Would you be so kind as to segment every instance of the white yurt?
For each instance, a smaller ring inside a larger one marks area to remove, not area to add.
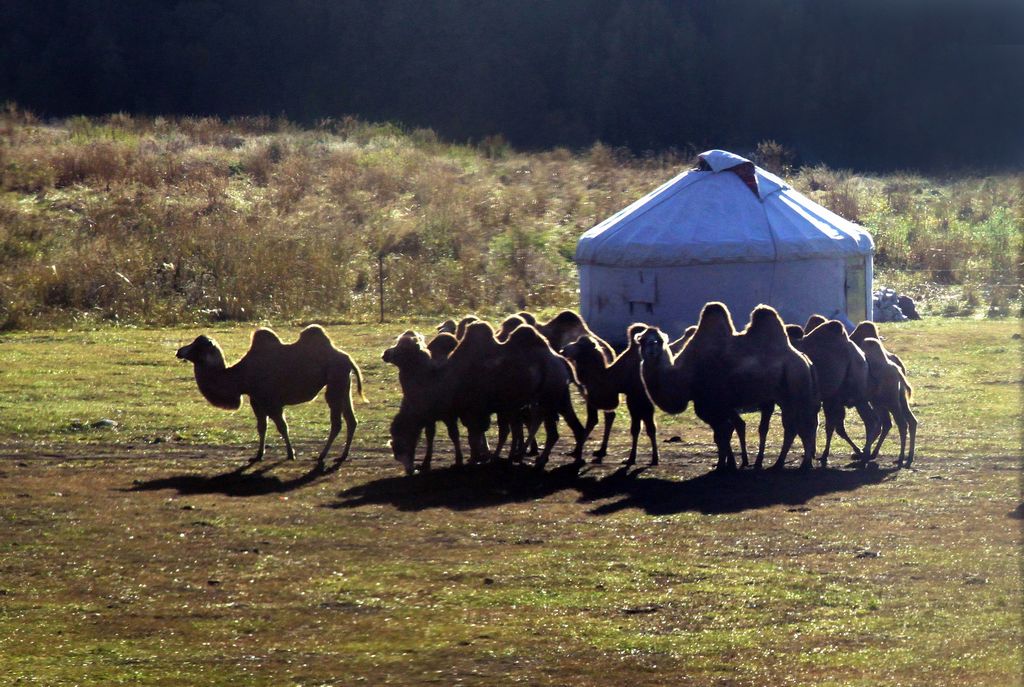
[[[744,327],[751,309],[762,303],[773,305],[787,323],[802,323],[813,313],[856,322],[871,318],[873,240],[865,229],[816,204],[749,160],[720,149],[699,154],[699,167],[679,175],[584,233],[578,243],[575,257],[580,277],[581,313],[596,333],[614,343],[624,343],[626,327],[636,321],[659,326],[673,337],[695,322],[704,303],[715,300],[728,304],[738,328]]]

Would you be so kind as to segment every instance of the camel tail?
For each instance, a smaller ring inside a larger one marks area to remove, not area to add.
[[[358,395],[363,402],[368,402],[364,394],[363,389],[362,377],[360,369],[353,359],[349,356],[349,361],[356,380]]]
[[[913,389],[909,382],[907,378],[904,370],[900,369],[900,380],[901,384],[905,389],[905,398],[908,404],[913,400]]]

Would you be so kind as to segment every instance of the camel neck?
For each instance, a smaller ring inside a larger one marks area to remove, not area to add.
[[[657,363],[652,364],[646,361],[642,364],[641,371],[644,385],[652,401],[663,411],[674,414],[683,412],[688,405],[690,390],[690,375],[681,356],[673,363],[667,351],[659,359]]]
[[[244,392],[239,383],[237,371],[234,367],[227,369],[222,361],[218,364],[198,364],[194,366],[195,377],[201,393],[214,406],[227,409],[237,409],[241,403],[241,396]]]

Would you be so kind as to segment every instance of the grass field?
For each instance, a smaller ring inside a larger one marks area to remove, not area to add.
[[[255,448],[254,422],[246,410],[228,414],[206,405],[174,350],[197,334],[196,329],[110,329],[6,333],[0,342],[0,683],[55,685],[350,685],[354,684],[529,685],[1009,685],[1021,682],[1021,381],[1020,322],[947,319],[884,327],[887,344],[909,363],[920,425],[914,469],[894,471],[892,438],[877,469],[855,470],[839,452],[826,470],[715,476],[711,433],[691,416],[659,417],[663,452],[661,466],[626,470],[616,465],[629,446],[622,416],[606,464],[575,470],[556,455],[543,475],[504,464],[453,471],[446,440],[433,473],[405,479],[386,446],[386,429],[399,400],[396,375],[378,359],[383,348],[408,325],[327,325],[336,342],[354,356],[366,374],[368,403],[355,407],[361,420],[350,462],[317,473],[313,459],[328,428],[323,399],[288,413],[300,460],[286,464],[280,441],[272,435],[265,464],[246,466]],[[226,326],[212,330],[231,360],[243,353],[250,328]],[[102,418],[116,421],[116,427],[91,427]],[[300,327],[278,328],[289,339]]]

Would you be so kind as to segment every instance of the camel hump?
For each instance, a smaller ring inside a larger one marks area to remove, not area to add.
[[[508,344],[515,347],[524,349],[531,348],[543,348],[550,349],[548,341],[533,327],[527,324],[522,324],[511,333],[508,339]]]
[[[457,350],[464,351],[473,351],[478,353],[489,349],[490,347],[499,345],[495,338],[495,333],[491,325],[483,321],[476,321],[467,326],[464,333],[461,338]]]
[[[507,340],[508,336],[518,327],[524,324],[528,324],[520,315],[511,315],[500,324],[497,336],[499,340]]]
[[[720,302],[708,302],[702,309],[695,332],[692,338],[721,337],[735,333],[735,329],[730,312],[725,304]]]
[[[313,324],[306,327],[299,333],[299,341],[307,341],[311,342],[316,341],[331,343],[331,339],[321,325]]]
[[[454,332],[456,337],[460,339],[464,337],[466,332],[470,325],[479,322],[484,322],[480,318],[475,315],[470,314],[462,318],[457,325]]]
[[[535,316],[531,313],[527,311],[520,311],[514,315],[522,319],[523,321],[532,326],[537,326],[537,320]]]
[[[565,328],[583,326],[584,322],[581,316],[573,310],[563,310],[556,315],[552,320],[548,322],[546,326],[551,327]]]
[[[435,336],[429,343],[427,347],[431,354],[432,358],[448,357],[458,344],[457,338],[452,333],[442,332]]]
[[[839,320],[829,320],[813,328],[813,331],[808,333],[808,336],[812,335],[816,338],[826,338],[830,340],[838,340],[845,341],[849,338],[843,325]]]
[[[776,310],[770,306],[762,304],[758,306],[752,311],[750,321],[744,333],[753,340],[766,347],[787,347],[789,340],[783,321]]]
[[[282,341],[279,337],[272,329],[266,328],[259,328],[253,332],[251,339],[250,351],[257,351],[271,349],[283,345]]]
[[[788,324],[784,326],[790,342],[797,342],[803,339],[805,335],[805,329],[797,324]]]
[[[885,365],[889,364],[888,357],[881,343],[878,339],[871,337],[867,337],[860,342],[860,347],[869,363],[873,365]]]
[[[849,338],[855,342],[859,343],[868,338],[873,338],[880,341],[881,337],[876,324],[874,322],[865,320],[858,324],[851,334]]]
[[[809,333],[814,329],[827,321],[826,318],[819,314],[812,314],[806,322],[803,328],[805,333]]]

